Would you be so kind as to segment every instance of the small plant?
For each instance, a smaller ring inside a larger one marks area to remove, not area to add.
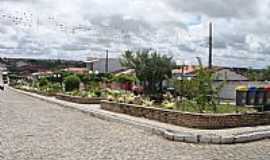
[[[143,98],[139,95],[137,96],[135,96],[134,99],[134,104],[141,105],[143,104]]]
[[[121,103],[125,103],[125,97],[118,97],[117,101]]]
[[[83,97],[88,97],[89,95],[89,93],[85,91],[81,91],[83,92],[80,92],[80,96]]]
[[[107,100],[112,101],[114,101],[115,100],[113,96],[112,95],[108,95],[107,98]]]
[[[107,89],[104,91],[106,96],[108,100],[113,101],[118,101],[118,99],[121,95],[121,92],[119,90],[115,90]]]
[[[162,108],[169,109],[174,109],[176,105],[174,102],[171,102],[167,100],[165,100],[161,105]]]
[[[143,98],[143,105],[148,107],[153,106],[154,102],[155,101],[151,101],[149,98],[145,98],[144,100]]]
[[[57,83],[52,83],[54,84],[50,84],[48,90],[49,92],[53,93],[62,92],[62,86],[61,85]]]
[[[97,97],[101,97],[102,96],[102,92],[99,90],[95,90],[97,91],[94,91],[95,96]]]
[[[67,77],[66,77],[64,81],[65,86],[65,90],[66,92],[70,92],[75,90],[79,90],[80,84],[80,78],[78,76],[72,75]]]
[[[81,94],[81,92],[77,90],[72,92],[71,91],[71,96],[80,96]]]
[[[135,96],[132,94],[130,94],[126,96],[125,99],[126,103],[133,104],[135,100]]]

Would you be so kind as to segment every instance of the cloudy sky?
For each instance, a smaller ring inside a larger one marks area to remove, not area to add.
[[[214,65],[253,67],[260,68],[270,65],[270,0],[180,0],[0,0],[0,57],[7,57],[56,58],[79,60],[85,60],[87,56],[92,56],[104,57],[105,50],[109,49],[111,57],[117,57],[126,49],[152,48],[156,50],[160,53],[172,56],[179,61],[185,61],[186,64],[195,63],[195,57],[201,57],[207,64],[208,46],[208,25],[211,20],[214,24]]]

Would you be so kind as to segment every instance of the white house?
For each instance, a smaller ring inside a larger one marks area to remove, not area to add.
[[[106,73],[106,58],[94,58],[90,57],[85,61],[87,69],[93,71],[98,71],[100,73]],[[109,58],[108,61],[108,72],[110,73],[117,72],[127,69],[121,65],[120,60],[121,59],[115,58]]]

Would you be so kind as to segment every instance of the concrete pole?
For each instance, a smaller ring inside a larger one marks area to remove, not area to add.
[[[105,69],[105,73],[108,73],[109,71],[109,61],[108,48],[106,51],[106,56]]]
[[[211,37],[213,36],[212,33],[212,22],[210,22],[209,25],[209,66],[208,66],[210,70],[212,67],[212,42],[213,38]]]

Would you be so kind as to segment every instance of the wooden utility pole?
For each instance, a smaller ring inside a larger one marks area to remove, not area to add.
[[[108,73],[109,71],[109,61],[108,48],[106,51],[106,56],[105,69],[105,73]]]
[[[212,22],[210,22],[209,25],[209,66],[208,66],[211,70],[212,66],[212,45],[213,37],[212,39],[213,34],[212,36],[212,29],[213,31],[212,26]]]

